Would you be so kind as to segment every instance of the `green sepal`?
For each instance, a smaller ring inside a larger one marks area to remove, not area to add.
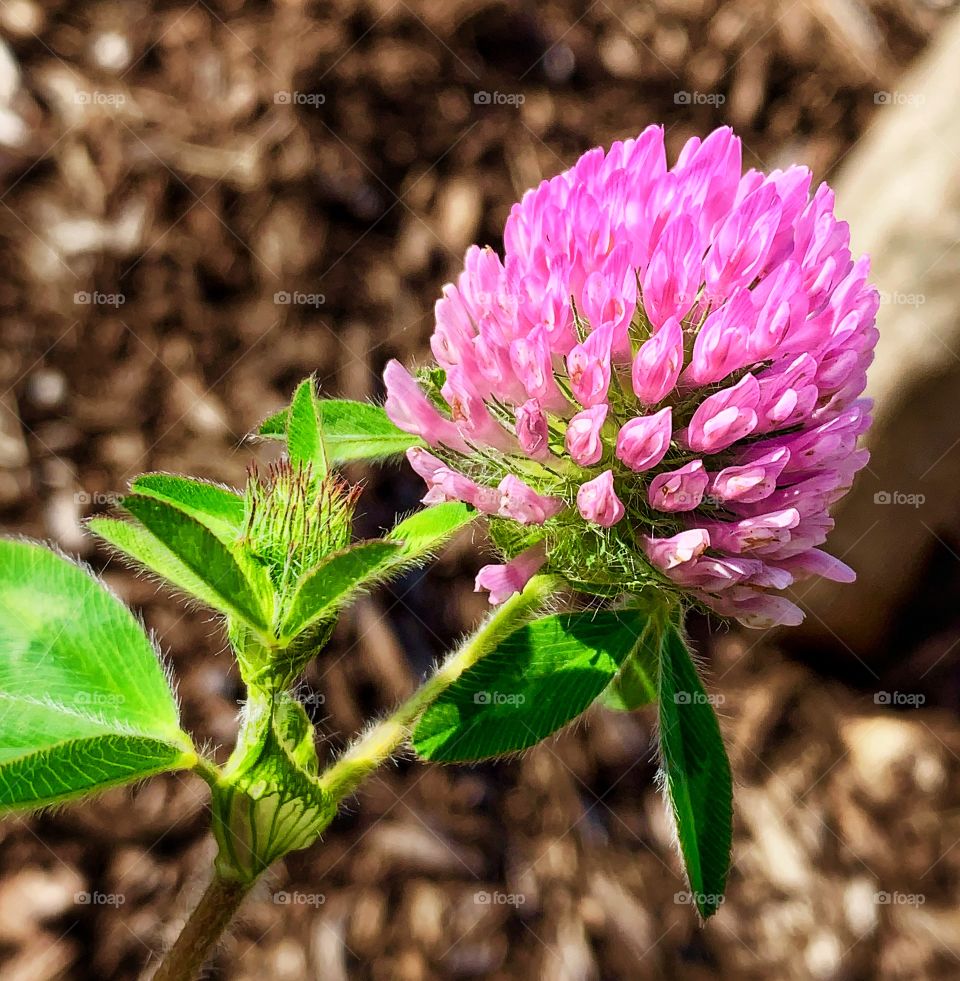
[[[524,551],[544,541],[545,537],[543,527],[522,525],[513,520],[500,518],[495,516],[488,516],[486,524],[489,537],[497,551],[508,560],[512,559]]]
[[[284,854],[310,846],[335,816],[337,804],[317,781],[318,763],[314,742],[314,729],[301,704],[286,692],[264,693],[253,690],[244,708],[240,742],[213,787],[213,831],[219,846],[217,866],[223,876],[252,882]]]
[[[357,494],[333,474],[317,480],[310,466],[293,465],[285,458],[272,466],[268,475],[252,474],[246,489],[246,521],[240,548],[264,573],[282,606],[302,576],[324,561],[326,557],[347,547],[350,540],[351,525]]]

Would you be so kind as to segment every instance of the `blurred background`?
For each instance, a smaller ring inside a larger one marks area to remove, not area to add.
[[[466,979],[945,979],[960,976],[960,561],[960,417],[954,408],[960,373],[960,25],[948,2],[897,0],[597,0],[591,3],[424,0],[42,2],[1,0],[0,34],[0,517],[5,532],[47,539],[90,562],[153,628],[176,670],[186,727],[223,758],[232,744],[240,685],[215,622],[115,564],[81,530],[140,471],[166,469],[241,484],[248,460],[274,452],[243,439],[311,371],[328,395],[379,399],[385,360],[426,358],[434,301],[473,241],[497,246],[510,204],[528,187],[570,165],[582,151],[663,122],[673,155],[687,138],[729,122],[743,138],[746,165],[767,169],[798,161],[835,183],[858,250],[874,254],[882,337],[870,384],[878,406],[871,464],[845,505],[830,547],[861,573],[856,587],[805,588],[806,626],[786,634],[731,631],[705,621],[692,625],[725,730],[737,787],[734,862],[726,906],[704,929],[695,922],[656,789],[652,717],[593,711],[573,729],[515,761],[455,770],[400,762],[371,781],[317,847],[289,857],[259,889],[211,968],[210,978],[411,981]],[[0,974],[8,981],[133,978],[175,936],[212,859],[204,784],[184,774],[109,794],[98,802],[0,825]],[[371,716],[392,706],[486,606],[471,588],[485,545],[467,536],[431,568],[361,602],[342,618],[332,648],[307,673],[304,696],[331,754]],[[365,483],[359,534],[373,534],[418,502],[421,483],[400,466],[350,472]]]

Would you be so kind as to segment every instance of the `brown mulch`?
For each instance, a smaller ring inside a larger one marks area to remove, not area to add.
[[[7,0],[0,12],[0,517],[5,532],[50,539],[94,564],[156,631],[178,674],[186,728],[224,754],[232,743],[240,685],[215,623],[119,568],[80,529],[135,473],[159,468],[240,483],[254,448],[242,439],[311,370],[330,394],[376,398],[385,360],[425,358],[433,301],[472,241],[496,243],[510,204],[525,188],[571,163],[580,151],[663,121],[674,153],[688,136],[731,122],[744,138],[748,164],[771,168],[796,159],[829,176],[944,17],[943,5],[890,0],[687,0],[518,3],[448,0],[72,3]],[[287,859],[254,897],[212,969],[214,978],[435,979],[955,978],[959,956],[960,725],[953,713],[930,707],[894,713],[865,691],[813,674],[757,637],[714,632],[699,624],[738,782],[736,857],[727,904],[705,929],[697,925],[682,884],[662,804],[654,789],[653,719],[600,713],[515,762],[453,770],[402,761],[373,780],[317,847]],[[0,974],[7,980],[132,978],[173,937],[210,861],[205,788],[197,778],[178,775],[34,819],[7,819],[0,828]],[[484,609],[470,584],[481,550],[461,540],[431,569],[361,603],[343,618],[330,648],[308,673],[325,753],[333,752],[374,713],[386,710]],[[418,483],[399,467],[353,473],[366,482],[359,532],[370,535],[417,502]],[[928,651],[939,639],[904,634],[904,653]],[[910,682],[885,673],[875,691],[908,689]]]

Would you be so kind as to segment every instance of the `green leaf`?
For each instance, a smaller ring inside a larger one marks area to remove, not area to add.
[[[423,441],[418,437],[402,430],[391,421],[382,407],[371,404],[346,400],[319,400],[318,405],[332,465],[357,460],[381,460],[402,455],[409,447],[423,445]]]
[[[619,672],[599,699],[600,703],[611,710],[629,712],[656,702],[658,694],[658,679],[661,641],[663,634],[657,618],[650,618],[646,622],[634,648],[624,662]]]
[[[287,421],[289,410],[285,408],[267,417],[258,427],[256,435],[266,438],[286,439]]]
[[[391,422],[382,406],[354,401],[318,399],[316,403],[330,467],[354,460],[382,460],[401,455],[409,448],[423,444],[421,439],[400,429]],[[267,419],[258,430],[261,437],[284,438],[287,432],[288,410],[283,410]]]
[[[94,532],[145,567],[224,614],[239,618],[263,633],[270,631],[272,592],[267,573],[251,561],[242,561],[205,526],[166,502],[138,495],[124,497],[123,507],[137,519],[142,527],[128,523],[104,518],[95,519],[88,524]]]
[[[425,710],[411,738],[416,752],[425,759],[452,762],[478,760],[521,750],[540,742],[583,712],[602,693],[634,646],[646,616],[637,610],[566,613],[542,618],[520,627],[465,673]]]
[[[388,534],[386,539],[402,543],[402,547],[396,558],[401,561],[414,560],[435,551],[459,530],[472,522],[478,516],[475,510],[460,502],[446,502],[431,506],[419,511],[397,524]]]
[[[0,539],[0,809],[41,807],[162,772],[193,767],[198,759],[188,736],[180,730],[177,708],[157,654],[136,618],[101,584],[84,569],[38,544]]]
[[[151,473],[138,476],[131,484],[131,490],[137,494],[163,501],[192,517],[207,527],[223,541],[229,543],[236,539],[241,532],[245,517],[243,497],[226,487],[182,476],[162,473]]]
[[[335,554],[303,576],[292,599],[280,632],[282,639],[289,640],[317,622],[330,617],[358,590],[388,572],[401,550],[399,543],[383,541],[371,541],[358,544]]]
[[[673,625],[668,624],[661,648],[660,679],[660,737],[665,786],[675,819],[679,841],[694,902],[701,916],[707,918],[716,912],[722,902],[729,865],[732,834],[732,788],[731,775],[716,716],[682,637]]]
[[[288,452],[293,466],[311,466],[315,475],[322,477],[326,475],[329,469],[323,434],[318,412],[318,404],[315,394],[313,377],[303,381],[297,388],[289,411],[286,431]]]

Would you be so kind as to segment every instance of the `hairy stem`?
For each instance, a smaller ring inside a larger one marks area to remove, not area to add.
[[[412,727],[422,712],[468,669],[493,650],[510,633],[539,610],[559,588],[561,582],[553,576],[537,576],[530,581],[522,593],[516,594],[496,610],[476,632],[445,660],[433,675],[389,716],[362,735],[341,758],[325,770],[319,778],[320,785],[335,805],[354,792],[362,781],[393,755],[408,738]],[[155,975],[152,981],[194,981],[256,879],[240,881],[224,877],[216,870],[212,881]],[[204,761],[196,769],[216,791],[218,772]],[[336,811],[331,808],[330,819]]]
[[[435,673],[388,717],[377,724],[357,740],[340,759],[321,774],[320,780],[324,789],[338,802],[353,792],[365,778],[395,753],[407,739],[411,728],[423,711],[467,670],[493,649],[525,619],[534,614],[558,590],[558,580],[551,576],[537,576],[528,583],[525,589],[502,604],[460,648],[448,656]]]
[[[216,872],[196,907],[188,918],[181,933],[166,955],[153,977],[153,981],[193,981],[199,976],[210,953],[235,915],[253,883],[226,879]]]

